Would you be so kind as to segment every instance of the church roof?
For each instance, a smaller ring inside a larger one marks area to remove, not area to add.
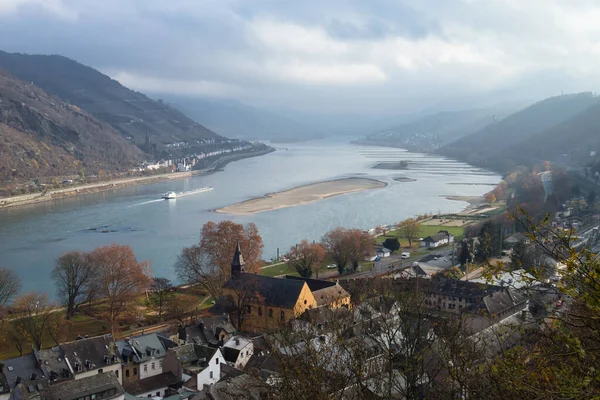
[[[240,267],[245,265],[241,251],[240,245],[238,240],[232,262],[232,266],[240,266]]]
[[[230,279],[224,286],[225,289],[255,291],[263,300],[260,302],[268,306],[272,306],[284,308],[293,308],[296,304],[306,281],[301,280],[285,279],[263,276],[255,274],[242,273],[239,277]]]

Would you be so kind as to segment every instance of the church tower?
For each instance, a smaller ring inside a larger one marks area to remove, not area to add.
[[[239,241],[237,241],[236,249],[233,258],[231,266],[231,278],[235,278],[239,277],[244,271],[245,273],[244,269],[245,263],[242,256]]]

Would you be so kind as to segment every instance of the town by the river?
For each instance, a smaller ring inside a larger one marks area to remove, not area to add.
[[[14,270],[23,279],[23,291],[42,290],[54,295],[54,284],[49,278],[55,259],[64,252],[75,250],[87,251],[111,243],[130,244],[139,260],[150,260],[155,276],[163,276],[177,281],[173,266],[182,248],[198,242],[201,227],[205,222],[229,219],[239,223],[256,222],[264,241],[263,259],[275,257],[278,247],[283,252],[302,239],[319,240],[324,233],[337,226],[366,229],[383,224],[390,224],[418,214],[461,211],[468,203],[446,199],[446,196],[477,196],[488,192],[500,180],[500,176],[462,163],[437,156],[412,153],[399,149],[357,146],[338,140],[328,139],[288,145],[272,153],[231,163],[224,170],[214,174],[133,187],[58,200],[25,207],[0,210],[0,265]],[[246,215],[229,215],[213,211],[249,199],[311,183],[349,177],[370,178],[385,182],[388,186],[328,198],[307,204]],[[183,192],[211,185],[214,190],[171,200],[159,199],[165,191]],[[408,161],[408,170],[372,169],[377,163]]]

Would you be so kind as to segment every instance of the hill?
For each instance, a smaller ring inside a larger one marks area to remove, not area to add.
[[[143,153],[109,125],[98,120],[75,105],[68,105],[34,85],[18,80],[5,71],[0,69],[0,183],[17,182],[32,179],[81,174],[96,174],[100,171],[113,172],[126,170],[143,159]]]
[[[30,55],[4,52],[0,51],[0,66],[18,78],[33,83],[37,86],[58,97],[65,102],[77,106],[109,124],[139,147],[157,158],[163,155],[166,144],[185,141],[219,141],[223,138],[189,118],[179,111],[162,102],[153,100],[142,94],[128,89],[116,81],[94,69],[62,56],[54,55]]]
[[[223,101],[193,98],[183,98],[168,98],[169,102],[195,120],[200,122],[210,129],[228,137],[246,140],[270,140],[274,142],[299,142],[323,137],[320,133],[315,130],[293,120],[265,110],[247,105],[234,101]]]
[[[525,160],[514,152],[526,155],[536,143],[527,142],[537,135],[573,118],[591,106],[597,103],[597,99],[589,92],[553,97],[536,103],[501,120],[444,147],[438,150],[441,154],[463,160],[471,164],[492,169],[501,172],[507,172]]]
[[[373,133],[359,140],[357,143],[405,148],[418,151],[431,151],[472,133],[496,121],[501,110],[485,109],[442,112],[421,116],[409,122],[404,123],[398,126]]]

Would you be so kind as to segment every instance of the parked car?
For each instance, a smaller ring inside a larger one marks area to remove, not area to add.
[[[375,261],[380,261],[381,259],[381,257],[380,256],[376,256],[374,260]]]
[[[329,264],[327,267],[327,269],[337,269],[337,265],[335,264]]]
[[[408,252],[404,252],[401,254],[401,258],[403,259],[407,259],[410,258],[410,253]]]

